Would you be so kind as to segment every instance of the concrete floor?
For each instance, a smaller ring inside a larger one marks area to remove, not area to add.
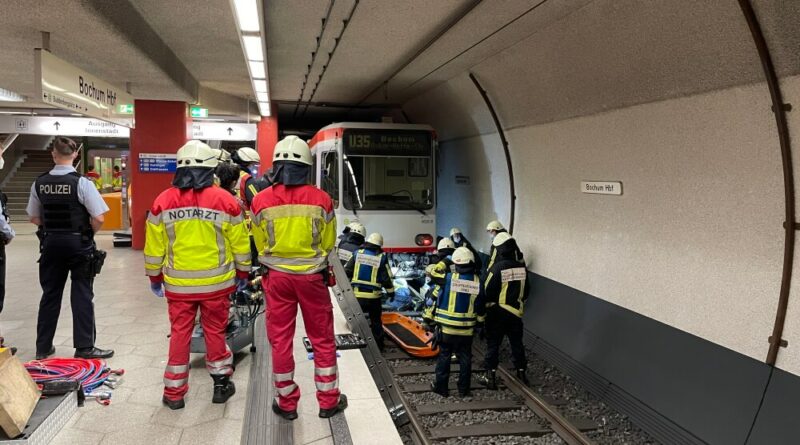
[[[236,375],[237,394],[225,405],[211,404],[212,382],[206,370],[203,355],[193,355],[187,406],[184,410],[171,411],[161,405],[162,379],[167,356],[169,327],[165,300],[154,297],[149,290],[148,281],[143,272],[142,253],[126,248],[113,248],[110,234],[101,234],[97,238],[98,246],[109,252],[103,273],[96,279],[94,288],[98,347],[116,349],[115,357],[109,360],[110,367],[126,369],[122,384],[114,392],[111,405],[106,407],[90,401],[70,421],[52,443],[56,445],[80,443],[84,445],[109,444],[117,445],[126,444],[166,445],[181,444],[238,444],[240,440],[251,357],[246,353],[237,354]],[[33,234],[34,228],[31,224],[14,224],[19,236],[7,247],[8,262],[5,307],[0,319],[0,328],[8,343],[19,348],[18,356],[23,362],[32,359],[35,353],[36,317],[41,291],[38,281],[38,241]],[[66,290],[55,341],[58,356],[72,357],[72,323],[68,292]]]

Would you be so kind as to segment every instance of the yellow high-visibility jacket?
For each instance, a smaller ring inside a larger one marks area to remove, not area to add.
[[[333,203],[328,194],[311,185],[286,186],[282,184],[277,184],[259,193],[254,199],[251,209],[253,214],[252,234],[259,254],[259,261],[270,269],[297,274],[310,274],[320,272],[327,268],[327,258],[334,246],[336,238],[336,221],[333,209]]]
[[[171,188],[161,193],[154,202],[146,223],[146,241],[144,250],[146,274],[155,282],[163,278],[167,298],[190,300],[200,300],[226,295],[233,290],[235,275],[245,276],[249,273],[251,266],[249,237],[241,209],[236,199],[227,192],[217,187],[209,187],[198,190]]]

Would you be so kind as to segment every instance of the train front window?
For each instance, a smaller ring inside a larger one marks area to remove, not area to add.
[[[424,131],[407,131],[364,129],[347,129],[343,136],[344,153],[342,177],[345,185],[343,201],[345,208],[352,210],[416,210],[422,212],[433,208],[434,171],[431,163],[432,151],[431,133]]]

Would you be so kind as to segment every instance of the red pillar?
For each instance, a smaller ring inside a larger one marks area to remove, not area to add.
[[[135,110],[136,127],[131,131],[130,142],[131,199],[132,248],[140,250],[144,248],[146,214],[157,195],[170,186],[175,173],[159,173],[141,172],[139,166],[139,153],[167,153],[174,154],[188,140],[191,129],[191,120],[188,116],[186,103],[169,101],[135,100]]]
[[[257,125],[257,150],[261,158],[260,173],[262,174],[271,167],[274,148],[278,140],[278,123],[276,117],[262,117],[261,121]]]

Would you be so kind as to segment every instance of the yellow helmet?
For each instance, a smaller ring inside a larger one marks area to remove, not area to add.
[[[384,243],[384,241],[383,236],[379,233],[372,233],[366,238],[366,242],[377,246],[382,247]]]
[[[451,228],[450,232],[450,236],[454,236],[456,234],[461,234],[462,232],[460,228],[454,227],[455,228]]]
[[[489,222],[486,228],[487,231],[497,231],[504,230],[504,226],[498,220],[494,220],[490,222]]]
[[[460,247],[455,250],[452,256],[452,260],[454,264],[461,265],[465,265],[471,263],[475,261],[473,253],[469,249],[465,247]]]
[[[451,239],[447,238],[442,238],[439,242],[437,246],[437,250],[450,249],[455,249],[455,245]]]

